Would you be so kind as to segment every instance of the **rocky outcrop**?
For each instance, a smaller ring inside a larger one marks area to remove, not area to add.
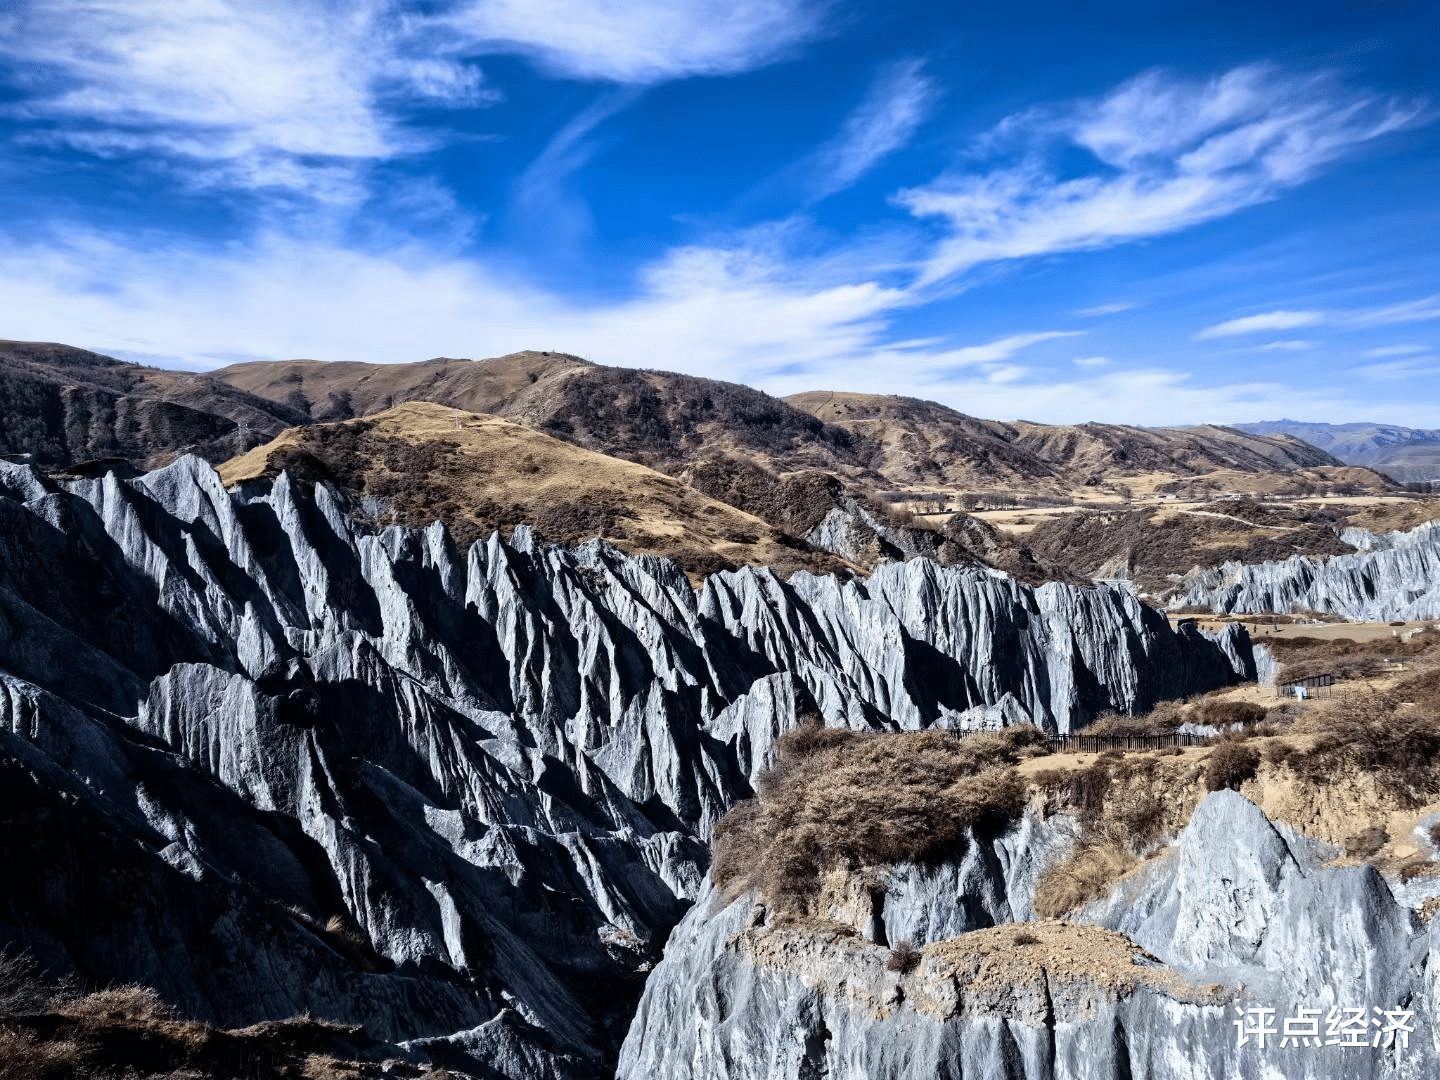
[[[7,885],[0,892],[0,939],[92,981],[144,981],[194,1016],[229,1026],[299,1013],[365,1025],[371,1034],[485,1076],[574,1078],[605,1073],[666,934],[703,890],[709,830],[767,762],[774,739],[810,713],[849,728],[906,729],[1008,717],[1067,731],[1103,709],[1143,709],[1161,696],[1198,692],[1250,672],[1248,640],[1237,626],[1221,640],[1178,633],[1126,591],[1055,584],[1031,590],[1000,574],[915,561],[883,566],[869,580],[795,575],[788,582],[761,568],[712,575],[698,591],[666,560],[627,557],[597,541],[572,549],[539,547],[523,527],[459,553],[443,529],[364,531],[330,488],[302,491],[286,476],[227,492],[203,461],[185,458],[145,476],[54,482],[23,466],[0,464],[0,810]]]
[[[1434,969],[1440,940],[1416,912],[1423,894],[1440,892],[1433,876],[1393,888],[1369,866],[1330,867],[1335,850],[1271,821],[1237,792],[1208,795],[1171,847],[1065,923],[1032,921],[1037,870],[1074,840],[1071,818],[1029,816],[1007,835],[992,841],[977,838],[963,862],[929,870],[895,867],[882,903],[887,941],[907,938],[925,947],[913,972],[889,970],[890,948],[866,939],[860,924],[800,925],[775,922],[753,894],[727,903],[711,894],[678,927],[648,986],[619,1063],[621,1080],[898,1080],[992,1076],[1078,1080],[1115,1077],[1424,1077],[1440,1072]],[[1281,1043],[1283,1021],[1318,1009],[1317,1041]],[[1329,1029],[1331,1009],[1362,1009],[1362,1046],[1341,1046],[1343,1011]],[[1410,1013],[1408,1047],[1383,1036],[1384,1010]],[[1242,1046],[1236,1020],[1273,1029],[1263,1046],[1253,1036]]]
[[[1191,570],[1169,604],[1170,608],[1205,608],[1218,613],[1283,613],[1306,610],[1331,613],[1351,619],[1384,621],[1440,618],[1440,523],[1430,522],[1409,531],[1378,535],[1355,529],[1344,530],[1340,538],[1359,549],[1356,553],[1323,558],[1295,556],[1283,561],[1254,564],[1227,562],[1217,568]]]

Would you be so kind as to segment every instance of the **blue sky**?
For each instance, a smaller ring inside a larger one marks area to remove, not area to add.
[[[7,0],[0,20],[0,337],[62,341],[145,362],[204,369],[243,359],[411,360],[555,348],[607,363],[685,371],[785,392],[833,388],[926,397],[983,417],[1154,424],[1292,418],[1440,426],[1440,60],[1440,14],[1430,0],[1311,0],[1303,4],[1001,4],[985,10],[893,0],[287,0]]]

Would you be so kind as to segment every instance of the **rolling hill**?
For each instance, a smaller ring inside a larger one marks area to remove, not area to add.
[[[1226,427],[1145,428],[1110,424],[1048,425],[1024,421],[1003,422],[970,417],[940,404],[911,398],[823,391],[791,395],[786,401],[851,434],[863,461],[898,487],[985,490],[1007,488],[1067,495],[1094,488],[1148,492],[1212,477],[1220,488],[1247,487],[1280,490],[1326,480],[1325,470],[1344,469],[1337,458],[1288,434],[1253,434]],[[1389,485],[1382,478],[1358,472],[1334,479],[1379,490]]]
[[[364,415],[406,400],[424,400],[503,416],[585,447],[678,476],[708,458],[740,460],[779,477],[805,470],[822,470],[860,489],[1011,490],[1062,495],[1120,486],[1144,490],[1214,475],[1217,485],[1272,490],[1336,481],[1382,491],[1388,482],[1363,472],[1327,478],[1322,470],[1344,468],[1340,460],[1287,434],[1254,434],[1227,427],[1145,428],[1101,424],[1057,425],[977,419],[936,403],[909,398],[821,391],[777,399],[749,387],[688,375],[603,366],[560,353],[522,352],[487,360],[438,359],[415,364],[377,365],[299,361],[245,363],[218,370],[213,377],[319,420]],[[1275,482],[1294,473],[1295,483]],[[1249,476],[1268,478],[1248,485]]]
[[[69,466],[96,459],[124,459],[147,465],[161,464],[182,448],[218,462],[234,452],[241,422],[258,437],[273,435],[305,418],[291,409],[201,374],[146,367],[60,344],[0,341],[0,456],[22,456],[42,466]]]
[[[771,565],[783,572],[801,568],[823,573],[850,568],[846,562],[795,540],[765,522],[646,467],[602,455],[495,416],[477,415],[426,402],[407,402],[365,418],[294,428],[219,467],[227,487],[286,471],[303,482],[325,479],[356,495],[372,525],[423,526],[441,519],[463,546],[498,529],[508,534],[519,524],[529,524],[541,540],[570,544],[600,536],[628,553],[669,557],[694,577],[743,565]]]

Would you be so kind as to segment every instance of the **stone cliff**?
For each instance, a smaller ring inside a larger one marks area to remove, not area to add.
[[[1430,522],[1407,532],[1377,535],[1360,529],[1346,529],[1341,538],[1361,551],[1329,557],[1295,556],[1283,561],[1249,564],[1227,562],[1218,567],[1192,570],[1184,579],[1170,604],[1172,608],[1206,608],[1217,613],[1282,613],[1305,610],[1333,613],[1349,619],[1384,621],[1440,618],[1440,523]]]
[[[879,911],[848,922],[842,908],[826,926],[786,923],[753,893],[728,902],[711,892],[685,916],[649,983],[619,1063],[621,1080],[956,1080],[963,1077],[1074,1080],[1097,1078],[1416,1078],[1440,1075],[1436,973],[1440,940],[1419,913],[1422,894],[1440,891],[1433,876],[1405,886],[1385,880],[1371,866],[1330,866],[1337,850],[1272,820],[1240,794],[1226,789],[1207,796],[1173,844],[1066,921],[1035,920],[1034,900],[1039,872],[1076,841],[1073,817],[1029,814],[1003,837],[975,839],[963,859],[936,867],[892,867]],[[921,948],[913,970],[893,970],[891,944],[907,938]],[[1315,1035],[1282,1042],[1285,1018],[1314,1019]],[[1243,1042],[1235,1021],[1275,1033]],[[1385,1035],[1390,1010],[1411,1033]]]
[[[815,712],[833,727],[904,729],[1025,719],[1064,732],[1106,709],[1132,710],[1255,674],[1248,640],[1237,627],[1219,641],[1170,628],[1126,590],[1054,584],[1031,590],[998,573],[915,562],[882,566],[870,579],[775,575],[764,569],[715,574],[697,591],[673,564],[596,544],[542,549],[524,528],[458,552],[443,529],[364,531],[328,487],[303,492],[285,476],[228,492],[200,459],[185,458],[141,477],[48,482],[27,466],[0,466],[0,834],[7,879],[0,908],[0,937],[51,967],[95,981],[144,981],[193,1016],[229,1026],[300,1013],[365,1025],[372,1034],[483,1076],[551,1078],[605,1075],[624,1035],[638,993],[670,930],[704,890],[709,830],[765,766],[775,738]]]

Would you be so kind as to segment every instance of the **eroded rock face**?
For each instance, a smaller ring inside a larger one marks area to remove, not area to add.
[[[1217,568],[1192,570],[1170,603],[1171,608],[1202,607],[1218,613],[1259,613],[1309,610],[1332,613],[1349,619],[1380,621],[1440,618],[1440,522],[1430,522],[1404,533],[1374,534],[1358,529],[1346,529],[1341,538],[1362,551],[1329,557],[1294,556],[1284,561],[1250,564],[1228,562]]]
[[[913,973],[887,971],[888,947],[865,939],[865,926],[840,927],[767,925],[771,916],[753,894],[728,902],[711,894],[694,907],[675,932],[649,984],[620,1058],[621,1080],[924,1080],[968,1077],[1065,1078],[1407,1078],[1440,1075],[1435,966],[1440,939],[1416,913],[1424,894],[1440,892],[1434,877],[1394,889],[1369,866],[1328,867],[1336,851],[1276,823],[1234,791],[1208,795],[1171,848],[1064,923],[1033,923],[1028,944],[995,923],[1032,920],[1037,866],[1073,841],[1073,821],[1029,816],[999,840],[976,840],[961,863],[930,869],[895,867],[882,908],[890,942],[906,938],[929,947]],[[1273,1008],[1267,1027],[1317,1007],[1322,1037],[1331,1008],[1364,1008],[1367,1032],[1364,1047],[1285,1045],[1280,1034],[1241,1046],[1235,1020],[1254,1006]],[[1375,1008],[1410,1012],[1408,1046],[1373,1046]]]
[[[1203,691],[1250,671],[1248,638],[1176,634],[1126,591],[1053,585],[1031,590],[995,573],[909,561],[853,581],[750,570],[715,575],[697,592],[668,561],[625,557],[602,543],[543,550],[521,529],[458,554],[441,528],[363,534],[327,487],[305,495],[286,478],[228,494],[205,463],[188,458],[138,478],[46,482],[26,467],[0,465],[0,856],[7,868],[0,936],[51,966],[101,981],[144,981],[197,1017],[230,1026],[303,1012],[351,1023],[487,1076],[551,1078],[605,1075],[666,934],[703,890],[709,830],[766,764],[774,740],[811,710],[833,725],[883,729],[1006,718],[1066,731],[1104,708],[1145,708],[1158,697]]]

